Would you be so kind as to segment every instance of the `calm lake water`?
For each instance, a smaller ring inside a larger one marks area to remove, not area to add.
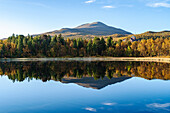
[[[1,74],[0,83],[0,113],[96,113],[141,113],[170,113],[170,64],[166,63],[140,62],[93,62],[59,61],[51,62],[0,62],[0,76]]]

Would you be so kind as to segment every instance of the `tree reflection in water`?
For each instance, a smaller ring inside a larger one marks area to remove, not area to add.
[[[45,82],[49,80],[61,81],[61,82],[66,78],[72,78],[77,79],[89,77],[93,77],[95,81],[96,80],[101,80],[105,78],[106,77],[109,79],[124,77],[133,77],[133,76],[137,77],[141,77],[149,80],[154,79],[170,80],[170,64],[166,63],[143,62],[74,62],[63,62],[59,61],[61,62],[1,62],[0,65],[0,75],[3,76],[8,76],[8,78],[14,82],[16,81],[20,81],[20,82],[25,80],[28,79],[28,81],[32,80],[33,78],[36,79],[43,80],[41,81]]]

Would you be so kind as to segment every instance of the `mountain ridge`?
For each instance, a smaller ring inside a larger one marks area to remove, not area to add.
[[[132,33],[119,28],[114,28],[116,27],[109,26],[101,22],[92,22],[94,23],[89,23],[83,24],[73,28],[63,28],[59,30],[55,30],[50,32],[42,33],[44,35],[49,35],[53,36],[56,35],[61,34],[65,37],[74,37],[89,36],[89,35],[92,36],[103,36],[117,34],[127,35],[132,34]]]
[[[102,79],[95,80],[93,77],[84,77],[80,79],[74,78],[70,78],[66,77],[62,79],[62,83],[67,83],[65,84],[73,83],[83,87],[95,89],[99,89],[97,90],[103,89],[103,88],[113,84],[120,83],[126,80],[131,79],[131,77],[121,76],[123,77],[116,78],[112,77],[114,78],[108,79],[106,76]]]

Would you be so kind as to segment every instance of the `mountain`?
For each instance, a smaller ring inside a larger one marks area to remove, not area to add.
[[[131,78],[132,77],[121,76],[123,77],[109,79],[106,77],[105,77],[101,80],[102,79],[96,80],[95,81],[93,77],[84,77],[80,79],[74,78],[69,78],[71,77],[67,78],[63,78],[62,80],[62,83],[74,83],[87,88],[97,89],[101,89],[109,85],[110,85],[122,82],[126,80]]]
[[[54,36],[55,35],[61,34],[65,37],[78,37],[87,36],[85,37],[92,36],[103,36],[116,34],[120,34],[124,35],[129,34],[133,34],[131,33],[121,29],[109,26],[101,22],[92,22],[94,23],[90,23],[84,24],[74,28],[63,28],[59,30],[52,31],[50,32],[44,33],[42,34]]]

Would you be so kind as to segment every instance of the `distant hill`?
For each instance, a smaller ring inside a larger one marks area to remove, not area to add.
[[[153,31],[149,31],[139,34],[134,35],[136,36],[136,38],[141,40],[142,39],[148,39],[153,38],[151,39],[162,38],[169,38],[170,36],[170,31],[166,30],[166,31],[155,32]]]
[[[166,30],[164,31],[156,32],[152,31],[148,31],[142,34],[147,34],[150,33],[154,34],[158,33],[156,34],[165,33],[170,33],[170,31]]]
[[[148,31],[140,34],[136,34],[124,35],[110,35],[112,38],[113,36],[114,41],[118,41],[119,39],[123,40],[127,39],[125,40],[130,40],[131,37],[134,36],[139,40],[145,39],[149,39],[153,38],[151,39],[164,38],[170,38],[170,31],[166,30],[164,31],[157,32],[153,31]],[[108,36],[104,36],[104,38],[108,37]]]
[[[42,34],[54,36],[55,35],[61,34],[65,37],[87,37],[85,38],[96,36],[104,36],[116,34],[126,35],[133,34],[131,33],[121,29],[109,26],[101,22],[92,22],[94,23],[90,23],[84,24],[74,28],[62,28],[62,29],[49,32],[44,33]]]

